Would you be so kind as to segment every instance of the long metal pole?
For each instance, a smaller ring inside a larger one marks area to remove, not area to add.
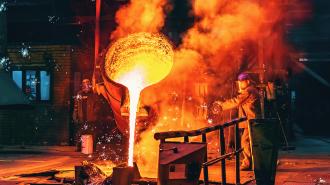
[[[96,10],[95,27],[95,45],[94,56],[95,64],[97,64],[97,61],[99,53],[100,37],[100,18],[101,4],[101,0],[96,0]]]
[[[101,92],[99,92],[96,84],[98,83],[98,80],[100,76],[99,67],[100,69],[99,58],[98,60],[99,54],[100,36],[100,20],[101,4],[101,0],[96,0],[96,7],[95,24],[94,43],[94,67],[92,83],[93,83],[93,90],[99,94]]]

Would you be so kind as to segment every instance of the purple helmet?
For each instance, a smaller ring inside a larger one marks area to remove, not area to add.
[[[249,74],[247,73],[242,73],[238,75],[238,79],[239,81],[250,80],[251,79]]]

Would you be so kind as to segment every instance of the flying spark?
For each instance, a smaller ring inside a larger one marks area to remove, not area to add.
[[[2,57],[0,60],[0,65],[2,65],[2,66],[6,64],[9,60],[9,58],[7,57]]]
[[[59,21],[60,18],[56,16],[48,16],[48,21],[53,24]]]
[[[7,2],[4,2],[0,4],[0,12],[5,12],[7,9],[7,5],[6,7]]]
[[[5,71],[9,71],[10,69],[11,63],[8,57],[2,57],[0,60],[0,69],[4,69]]]
[[[30,53],[29,49],[32,47],[28,46],[25,46],[24,42],[22,45],[23,46],[20,50],[19,52],[20,52],[22,57],[25,58],[29,57]]]

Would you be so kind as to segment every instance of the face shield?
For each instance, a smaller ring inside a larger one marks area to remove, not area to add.
[[[249,86],[250,82],[249,80],[239,80],[237,81],[236,82],[236,86],[238,90],[238,93],[241,93]]]
[[[85,92],[90,92],[92,88],[91,82],[87,79],[84,79],[82,82],[82,91]]]

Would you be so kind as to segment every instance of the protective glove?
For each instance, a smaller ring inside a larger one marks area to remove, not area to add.
[[[220,101],[215,101],[212,105],[211,110],[213,114],[220,114],[218,113],[222,112],[223,108],[222,107],[222,102]]]

